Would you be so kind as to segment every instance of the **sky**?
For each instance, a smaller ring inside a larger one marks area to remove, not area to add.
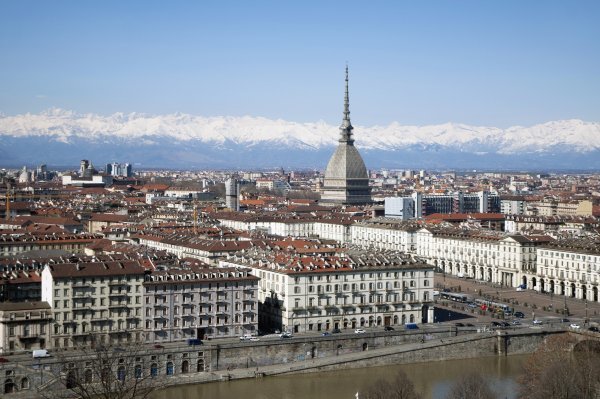
[[[85,113],[107,114],[136,112],[156,115],[180,112],[205,116],[256,116],[300,122],[324,121],[337,124],[341,120],[345,64],[350,67],[350,99],[353,125],[386,125],[392,122],[421,125],[450,122],[499,127],[522,126],[564,119],[600,120],[600,1],[305,1],[56,1],[0,0],[0,114],[38,113],[54,107]]]

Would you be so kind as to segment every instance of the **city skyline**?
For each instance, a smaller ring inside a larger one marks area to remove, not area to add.
[[[34,114],[56,107],[81,113],[106,114],[138,112],[153,115],[180,113],[209,117],[245,115],[305,123],[320,121],[337,125],[341,113],[339,95],[343,83],[339,76],[346,61],[350,66],[353,101],[353,118],[358,125],[433,125],[447,122],[496,127],[529,126],[556,120],[579,119],[592,122],[600,120],[599,81],[596,75],[600,58],[593,50],[600,31],[594,19],[599,7],[595,2],[526,4],[511,2],[495,5],[476,2],[452,3],[393,4],[384,2],[367,7],[354,2],[294,5],[265,2],[249,5],[238,3],[193,5],[179,2],[167,7],[159,3],[97,4],[7,2],[0,20],[0,49],[9,61],[0,65],[2,92],[0,96],[0,113],[6,115]]]

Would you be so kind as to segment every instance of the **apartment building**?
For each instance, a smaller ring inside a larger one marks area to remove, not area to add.
[[[47,264],[42,273],[42,300],[50,304],[54,318],[51,334],[53,347],[70,347],[100,343],[110,343],[142,341],[143,321],[142,285],[146,271],[135,259],[130,261],[85,262],[54,264]]]
[[[583,239],[573,239],[556,241],[537,248],[537,268],[536,273],[532,273],[527,276],[530,287],[540,291],[590,301],[599,302],[598,287],[600,280],[600,239],[585,238]]]
[[[5,257],[17,256],[23,253],[33,251],[47,251],[56,250],[74,253],[83,253],[85,247],[97,240],[103,238],[99,235],[91,234],[22,234],[0,235],[0,258]]]
[[[552,238],[545,236],[525,236],[517,234],[509,235],[500,232],[477,229],[472,230],[447,227],[427,227],[417,231],[417,254],[424,258],[438,270],[451,275],[472,278],[504,285],[511,287],[516,287],[526,282],[528,275],[535,273],[536,261],[536,247],[549,242]]]
[[[212,268],[207,267],[194,267],[156,271],[146,276],[144,284],[144,320],[145,342],[152,343],[177,342],[192,339],[231,337],[246,334],[256,334],[258,327],[258,311],[257,294],[259,278],[250,274],[248,269],[232,268]]]
[[[410,256],[393,251],[376,251],[370,252],[349,250],[337,255],[296,255],[258,250],[236,254],[219,263],[222,267],[243,266],[250,268],[255,276],[260,277],[258,294],[260,310],[259,328],[267,330],[280,329],[296,332],[322,331],[380,325],[402,325],[406,323],[433,323],[433,267]]]
[[[136,233],[132,238],[141,244],[154,249],[163,250],[176,255],[180,258],[184,258],[188,257],[198,259],[207,263],[216,263],[218,259],[226,257],[230,253],[249,248],[253,245],[251,241],[243,240],[216,240],[204,239],[192,234],[177,233],[154,231]]]
[[[391,250],[412,253],[416,251],[416,233],[419,228],[417,224],[413,222],[409,222],[391,218],[375,218],[354,224],[350,227],[351,243],[362,247]]]
[[[52,311],[48,302],[39,302],[0,303],[0,354],[10,353],[16,351],[41,349],[46,348],[50,341],[50,330],[52,319]]]

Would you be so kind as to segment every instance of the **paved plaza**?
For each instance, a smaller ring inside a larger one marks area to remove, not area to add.
[[[476,298],[486,298],[498,302],[509,304],[517,311],[523,312],[526,318],[561,318],[566,317],[583,321],[588,318],[590,322],[600,322],[600,303],[575,299],[558,295],[543,294],[536,291],[527,289],[519,291],[511,287],[502,287],[496,284],[480,282],[472,279],[465,279],[436,273],[435,278],[436,289],[441,291],[445,288],[455,292],[462,292]],[[446,302],[449,308],[464,307],[452,302],[438,300],[436,307],[443,306],[441,302]],[[491,317],[478,315],[474,312],[479,321],[489,321]],[[565,305],[568,310],[568,316],[562,316]],[[465,307],[467,313],[473,314],[470,309]]]

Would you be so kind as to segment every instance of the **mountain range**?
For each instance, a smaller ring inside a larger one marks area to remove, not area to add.
[[[179,113],[164,115],[129,114],[117,113],[111,115],[83,114],[55,108],[38,114],[0,115],[0,166],[12,167],[45,163],[49,165],[78,165],[80,159],[90,159],[96,166],[113,161],[133,163],[137,168],[154,167],[177,168],[208,168],[219,169],[284,167],[289,168],[324,168],[337,142],[338,128],[325,122],[301,123],[258,117],[205,117]],[[395,122],[385,126],[354,126],[355,144],[361,153],[368,168],[464,168],[548,170],[574,169],[581,170],[600,169],[600,123],[577,120],[559,120],[527,127],[517,126],[504,129],[452,123],[422,126],[401,125]]]

